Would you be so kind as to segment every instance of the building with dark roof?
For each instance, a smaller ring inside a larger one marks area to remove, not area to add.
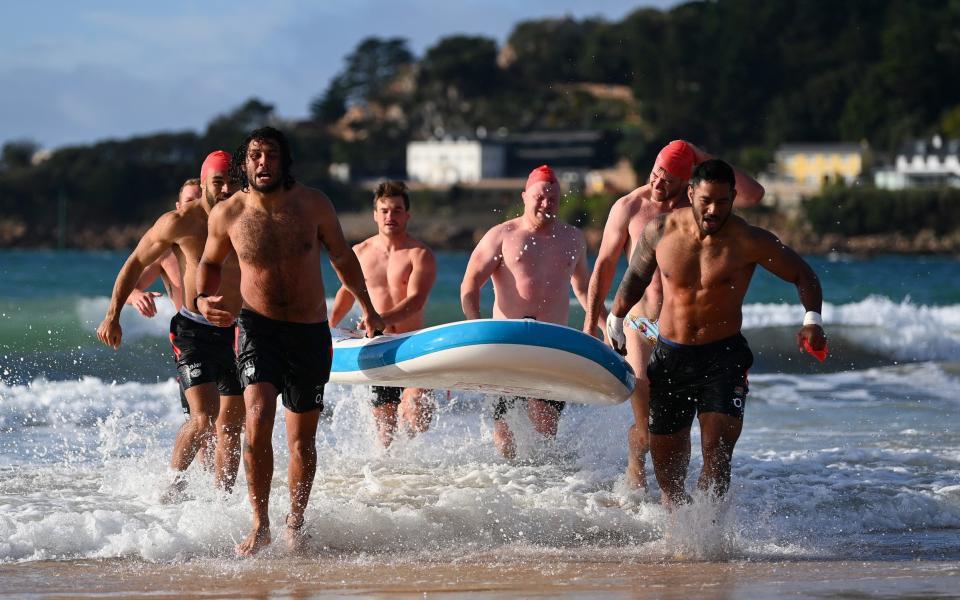
[[[943,186],[960,187],[960,139],[943,139],[938,134],[928,139],[912,139],[903,144],[897,154],[892,168],[885,169],[876,173],[875,180],[877,186],[889,189],[900,189],[912,187],[938,187]]]

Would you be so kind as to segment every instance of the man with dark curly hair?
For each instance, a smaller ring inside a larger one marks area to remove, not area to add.
[[[243,457],[253,515],[253,531],[236,546],[238,555],[253,555],[270,542],[269,497],[274,465],[272,435],[278,394],[282,394],[289,452],[288,480],[291,504],[283,535],[290,551],[302,550],[304,516],[316,470],[316,433],[331,365],[332,349],[320,263],[324,248],[339,278],[360,304],[364,317],[362,324],[371,337],[385,328],[366,290],[359,261],[347,243],[331,201],[323,192],[298,184],[291,173],[292,159],[286,137],[277,129],[266,127],[253,131],[234,154],[230,172],[239,182],[240,190],[211,213],[207,242],[197,275],[197,303],[206,318],[217,324],[238,321],[237,360],[247,413]],[[222,263],[233,250],[239,258],[242,307],[238,315],[219,296]]]

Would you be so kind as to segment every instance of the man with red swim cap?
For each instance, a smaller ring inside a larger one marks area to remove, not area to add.
[[[219,172],[224,173],[228,172],[231,160],[231,156],[228,152],[221,150],[216,150],[207,156],[201,166],[200,180],[202,185],[208,180],[208,176],[215,172]]]
[[[97,330],[97,336],[105,344],[116,349],[123,340],[119,318],[124,301],[130,294],[146,267],[172,250],[184,271],[180,273],[183,289],[179,312],[172,318],[170,333],[182,391],[186,398],[189,417],[177,433],[171,461],[173,480],[163,499],[169,501],[176,500],[187,484],[183,475],[202,446],[216,442],[214,473],[217,486],[228,491],[233,487],[239,464],[239,439],[244,413],[244,409],[233,350],[234,328],[231,323],[211,323],[200,314],[196,305],[196,272],[206,240],[208,215],[216,204],[226,199],[231,193],[228,172],[230,155],[221,150],[209,154],[201,168],[201,199],[180,204],[179,209],[164,213],[144,235],[118,274],[106,316]],[[223,288],[226,301],[239,308],[241,302],[239,288],[239,266],[234,255],[225,271]]]
[[[644,227],[657,216],[690,205],[686,195],[687,183],[695,166],[712,157],[694,145],[684,140],[674,140],[659,152],[647,183],[617,200],[611,208],[604,229],[601,245],[589,285],[588,300],[583,330],[596,336],[596,322],[606,318],[604,303],[611,286],[620,255],[632,256]],[[651,341],[656,338],[654,323],[659,314],[662,297],[659,273],[657,273],[643,298],[630,310],[627,328],[620,327],[620,334],[625,338],[626,356],[638,378],[631,400],[635,421],[628,433],[628,463],[625,476],[627,485],[634,488],[646,488],[645,455],[650,446],[647,425],[649,406],[649,391],[646,376],[646,365],[652,349]],[[761,201],[764,189],[755,179],[736,169],[737,206],[753,206]]]
[[[681,180],[689,180],[691,174],[695,163],[695,154],[692,146],[686,142],[681,140],[675,140],[670,143],[659,152],[655,163],[654,170],[661,168],[674,177]]]
[[[480,290],[489,279],[493,279],[495,298],[492,317],[496,319],[530,318],[564,325],[568,323],[570,284],[581,304],[585,306],[588,278],[584,237],[578,228],[565,224],[557,219],[560,192],[557,178],[549,166],[543,165],[530,172],[522,196],[524,209],[522,215],[491,228],[483,237],[471,255],[461,286],[461,302],[464,315],[469,319],[480,319]],[[508,458],[515,457],[516,448],[513,436],[504,418],[514,404],[522,404],[536,431],[544,436],[555,437],[563,403],[536,399],[500,398],[494,412],[494,442],[501,454]]]
[[[758,266],[796,287],[800,299],[807,312],[797,336],[798,347],[826,353],[826,340],[821,319],[822,293],[820,282],[810,266],[770,232],[749,224],[731,210],[738,193],[734,168],[719,159],[710,159],[696,166],[686,190],[690,208],[659,215],[645,225],[613,302],[610,319],[622,322],[651,284],[657,269],[662,268],[662,308],[656,343],[645,372],[649,386],[649,408],[648,427],[652,460],[663,504],[670,507],[690,501],[685,489],[691,447],[690,431],[694,420],[699,423],[703,464],[697,488],[718,498],[728,492],[733,452],[742,430],[748,387],[747,374],[754,357],[741,331],[743,301]],[[623,345],[614,332],[608,333],[615,348]]]

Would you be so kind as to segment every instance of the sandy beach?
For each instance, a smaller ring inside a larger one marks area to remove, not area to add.
[[[829,562],[811,561],[771,562],[671,562],[649,563],[610,561],[584,562],[559,559],[547,562],[485,560],[478,558],[463,562],[384,562],[376,558],[352,557],[344,559],[311,559],[197,560],[173,565],[122,559],[69,561],[42,561],[0,567],[1,597],[84,598],[117,597],[131,598],[184,597],[225,598],[305,598],[322,597],[389,598],[437,597],[532,598],[627,598],[631,599],[816,597],[821,598],[960,598],[960,565],[954,562],[916,561]]]

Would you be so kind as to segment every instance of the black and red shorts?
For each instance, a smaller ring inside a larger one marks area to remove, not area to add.
[[[178,372],[178,381],[182,392],[194,386],[209,383],[215,383],[221,396],[242,395],[242,390],[238,377],[234,348],[235,336],[235,327],[219,327],[194,321],[178,312],[171,320],[170,329],[170,340],[173,350]],[[185,402],[185,397],[181,393],[181,401]]]

